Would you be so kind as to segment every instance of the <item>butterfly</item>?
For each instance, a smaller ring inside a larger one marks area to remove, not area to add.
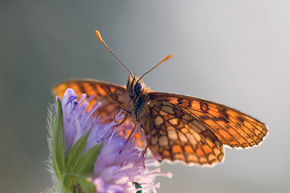
[[[96,36],[115,57],[125,66],[129,73],[129,77],[126,86],[120,86],[118,85],[90,79],[86,79],[72,80],[60,83],[53,88],[53,94],[61,97],[67,88],[71,88],[75,90],[78,96],[84,93],[90,98],[89,103],[89,108],[95,106],[98,102],[102,102],[102,107],[97,110],[96,116],[111,116],[123,108],[125,116],[121,123],[140,123],[144,133],[142,134],[138,133],[139,137],[142,135],[151,135],[147,140],[147,146],[152,154],[161,157],[161,160],[181,161],[190,164],[206,165],[209,166],[222,161],[224,156],[224,145],[234,148],[244,148],[257,146],[262,142],[268,131],[267,126],[260,121],[248,115],[227,106],[206,100],[189,96],[168,93],[154,92],[144,86],[142,78],[159,65],[169,59],[172,55],[169,55],[154,67],[139,78],[132,74],[128,67],[113,53],[104,41],[98,31],[96,31]]]

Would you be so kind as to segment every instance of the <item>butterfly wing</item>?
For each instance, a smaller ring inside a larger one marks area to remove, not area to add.
[[[95,80],[87,79],[81,79],[79,80],[72,80],[60,83],[55,86],[52,91],[54,95],[62,97],[66,89],[70,88],[74,89],[79,98],[80,98],[82,94],[86,94],[88,101],[89,105],[87,109],[88,111],[92,109],[98,102],[102,102],[102,106],[97,111],[98,116],[106,117],[110,116],[110,122],[113,118],[114,110],[116,115],[121,109],[117,104],[114,108],[114,101],[116,101],[126,108],[128,108],[128,103],[129,99],[126,93],[127,92],[125,87],[113,84]]]
[[[82,94],[86,94],[89,105],[86,110],[91,110],[98,102],[102,102],[102,106],[97,109],[95,116],[103,117],[105,122],[109,122],[113,121],[113,116],[118,114],[121,109],[119,105],[114,105],[115,100],[120,104],[126,109],[128,109],[128,105],[129,99],[125,86],[121,86],[91,79],[78,79],[80,80],[74,79],[76,80],[71,80],[57,84],[52,90],[53,94],[57,96],[62,97],[66,89],[70,88],[74,89],[79,98],[80,98]],[[119,121],[119,124],[132,124],[131,116],[124,112],[125,118]],[[139,140],[137,146],[144,147],[143,141]],[[134,138],[137,139],[141,137],[141,133],[137,132]],[[130,131],[126,131],[127,137],[130,133]]]
[[[257,145],[262,142],[268,131],[266,125],[258,120],[232,108],[216,103],[209,101],[201,99],[188,96],[179,95],[164,93],[153,92],[149,94],[150,100],[157,101],[163,101],[169,103],[182,109],[192,116],[198,122],[214,134],[219,140],[222,144],[227,145],[231,147],[239,147],[243,148],[250,147]]]
[[[154,155],[159,154],[163,159],[172,160],[170,161],[180,160],[190,164],[193,163],[201,165],[210,165],[222,161],[224,153],[222,144],[212,131],[202,124],[188,112],[181,108],[170,103],[163,101],[152,100],[149,104],[151,125],[151,132],[150,130],[151,138],[147,140],[150,145],[150,149]]]

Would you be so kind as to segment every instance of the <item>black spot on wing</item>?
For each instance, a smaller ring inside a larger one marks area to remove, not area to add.
[[[200,104],[200,108],[203,112],[207,113],[207,112],[209,109],[208,104],[201,101]]]

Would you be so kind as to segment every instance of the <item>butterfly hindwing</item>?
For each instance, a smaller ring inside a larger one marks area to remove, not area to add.
[[[149,104],[151,120],[151,137],[148,141],[151,150],[154,155],[159,154],[161,158],[173,161],[178,160],[188,163],[195,163],[201,165],[210,165],[217,162],[221,162],[223,157],[223,147],[221,143],[211,130],[210,130],[204,125],[200,124],[200,122],[189,113],[185,111],[181,108],[170,103],[162,101],[156,101],[152,100]]]
[[[241,112],[229,107],[220,104],[205,100],[197,98],[187,96],[164,93],[153,92],[149,94],[150,100],[165,101],[173,105],[181,108],[195,118],[202,124],[212,131],[223,144],[233,147],[243,147],[241,148],[251,147],[260,143],[263,139],[267,133],[267,126],[261,122]]]

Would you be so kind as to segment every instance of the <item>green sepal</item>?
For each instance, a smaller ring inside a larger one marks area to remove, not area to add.
[[[63,114],[61,103],[59,99],[57,97],[57,111],[54,122],[52,126],[51,146],[52,157],[53,167],[55,174],[59,181],[59,182],[63,181],[63,176],[65,173],[65,150],[64,133]]]
[[[89,129],[74,145],[70,151],[67,156],[67,160],[66,165],[68,174],[69,173],[77,173],[76,168],[76,166],[82,155],[86,145],[87,141],[88,138],[91,131],[91,129]]]
[[[103,146],[103,144],[99,144],[93,147],[89,150],[80,158],[72,169],[76,173],[82,175],[88,176],[92,175],[94,167],[94,165],[99,154]]]
[[[64,190],[65,193],[79,193],[83,192],[88,193],[97,193],[96,186],[97,185],[93,184],[91,178],[88,178],[84,176],[76,174],[66,174],[64,177],[63,184],[65,185]]]

